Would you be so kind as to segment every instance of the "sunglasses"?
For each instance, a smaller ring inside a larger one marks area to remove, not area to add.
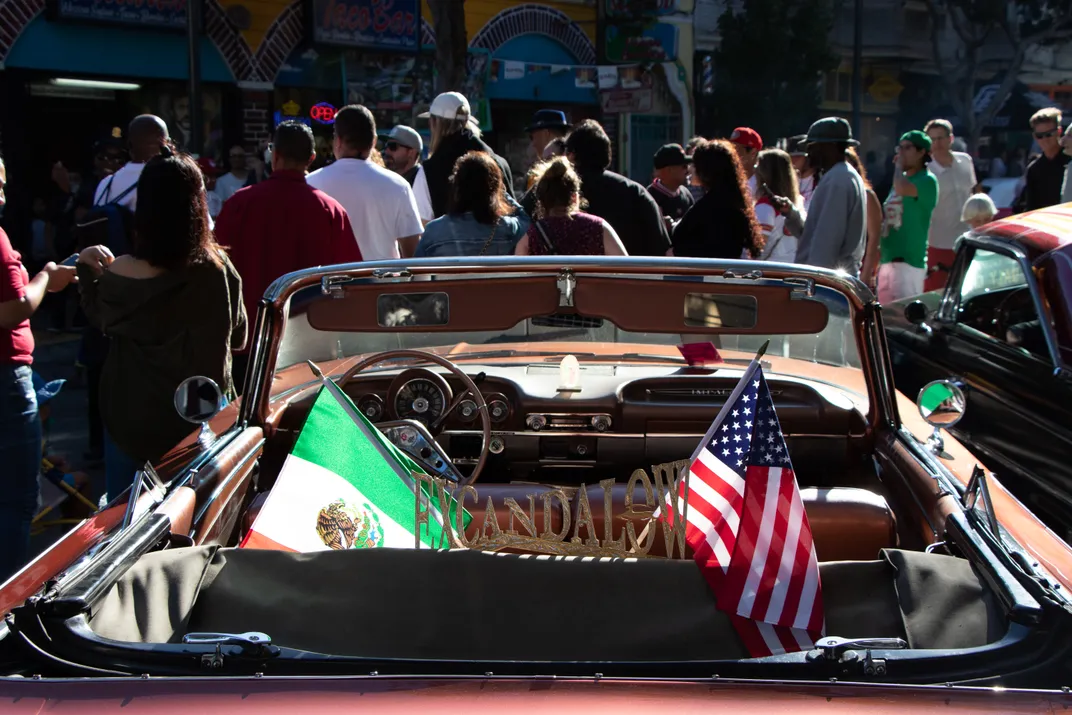
[[[1050,138],[1056,135],[1058,130],[1056,129],[1043,132],[1034,132],[1033,135],[1036,139],[1043,139]]]

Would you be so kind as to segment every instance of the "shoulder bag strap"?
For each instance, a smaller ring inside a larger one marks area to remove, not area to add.
[[[550,255],[558,255],[542,224],[542,220],[536,220],[535,225],[538,232],[541,237],[545,247]]]
[[[491,231],[482,248],[479,254],[479,256],[483,257],[488,249],[494,237],[499,223],[499,219],[495,219],[497,220],[493,223]]]

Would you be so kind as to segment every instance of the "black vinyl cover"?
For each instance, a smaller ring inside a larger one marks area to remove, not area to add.
[[[587,561],[460,551],[442,552],[381,549],[308,553],[191,547],[162,551],[144,556],[96,606],[90,624],[101,637],[128,642],[179,642],[186,632],[265,632],[275,645],[336,655],[423,659],[553,661],[665,661],[748,658],[727,616],[715,608],[715,600],[694,562],[652,559]],[[890,550],[874,561],[820,563],[827,634],[848,637],[902,637],[915,648],[967,648],[997,641],[1005,632],[1005,619],[991,594],[966,560],[942,555]]]

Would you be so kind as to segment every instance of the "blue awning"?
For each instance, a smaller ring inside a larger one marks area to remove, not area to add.
[[[137,29],[132,27],[51,22],[42,14],[31,21],[16,41],[5,62],[6,67],[93,75],[184,80],[188,78],[188,59],[185,33]],[[211,40],[201,38],[201,79],[206,82],[234,82],[235,78]]]

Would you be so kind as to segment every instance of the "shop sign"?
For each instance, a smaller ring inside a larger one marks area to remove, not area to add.
[[[309,113],[312,119],[320,124],[330,125],[334,123],[337,111],[334,106],[327,102],[320,102],[312,106]]]
[[[309,0],[311,8],[308,14],[313,42],[334,45],[419,51],[419,37],[420,9],[418,0]]]
[[[676,25],[665,23],[655,23],[647,26],[625,25],[609,25],[605,31],[605,50],[608,61],[617,63],[643,61],[663,62],[676,60],[678,53],[678,29]]]
[[[289,121],[300,123],[311,127],[311,120],[302,114],[300,105],[292,100],[286,102],[281,106],[280,110],[276,110],[273,115],[274,126],[277,126],[284,122]]]
[[[653,104],[653,93],[651,89],[635,89],[631,90],[620,90],[600,91],[601,110],[608,114],[631,113],[641,113],[651,111]]]
[[[74,20],[132,25],[151,28],[182,29],[186,27],[186,0],[48,0],[47,8],[50,19],[65,20]]]

